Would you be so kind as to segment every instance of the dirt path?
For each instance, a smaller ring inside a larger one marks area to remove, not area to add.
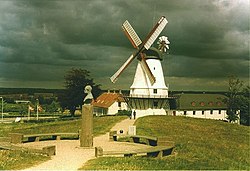
[[[94,155],[94,148],[86,149],[80,148],[80,144],[79,140],[62,140],[60,141],[47,141],[35,142],[23,144],[23,146],[31,148],[38,148],[43,146],[54,145],[56,146],[56,155],[52,156],[51,160],[45,162],[39,165],[26,169],[27,170],[76,170],[82,166],[83,166],[85,162],[96,157]],[[109,132],[104,135],[99,136],[94,138],[94,147],[102,147],[104,151],[117,150],[135,149],[140,148],[145,145],[130,143],[117,142],[109,141]],[[125,119],[114,126],[111,130],[116,130],[118,131],[123,130],[125,134],[128,130],[128,127],[133,125],[135,120]]]

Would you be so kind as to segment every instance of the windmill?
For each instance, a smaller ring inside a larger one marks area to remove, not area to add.
[[[162,56],[163,53],[166,52],[166,49],[169,49],[168,44],[170,43],[165,36],[160,37],[159,42],[158,40],[159,50],[151,46],[160,34],[165,27],[168,22],[166,18],[162,16],[149,33],[143,43],[133,28],[127,20],[123,23],[122,27],[126,35],[130,41],[133,46],[136,50],[125,62],[110,79],[114,84],[118,78],[134,59],[136,58],[138,59],[138,63],[133,83],[130,88],[130,96],[124,97],[130,108],[135,111],[136,110],[138,117],[146,115],[144,113],[162,114],[162,113],[166,114],[165,110],[169,107],[168,100],[168,89],[165,84],[163,72],[161,64]]]

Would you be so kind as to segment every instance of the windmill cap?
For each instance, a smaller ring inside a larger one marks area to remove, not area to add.
[[[163,60],[163,55],[161,51],[154,47],[149,48],[148,50],[144,50],[143,53],[146,54],[145,58],[148,59],[156,59]]]

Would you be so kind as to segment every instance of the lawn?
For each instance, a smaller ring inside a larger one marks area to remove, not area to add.
[[[136,121],[137,130],[137,134],[141,135],[156,136],[156,137],[163,136],[168,136],[170,141],[174,141],[176,145],[175,151],[175,155],[160,159],[141,157],[120,158],[108,157],[95,159],[88,162],[86,164],[82,169],[91,170],[155,170],[202,170],[250,170],[250,162],[249,153],[250,149],[249,144],[249,127],[213,120],[198,119],[185,117],[161,116],[149,116],[141,118]]]
[[[18,133],[31,134],[42,133],[65,132],[77,132],[80,128],[81,121],[79,118],[78,120],[66,121],[45,122],[41,123],[18,123],[4,124],[0,124],[0,137],[7,137],[9,133]],[[21,169],[40,163],[49,159],[49,157],[42,155],[35,154],[27,152],[16,151],[0,150],[0,170],[4,170]],[[106,117],[94,117],[94,127],[93,131],[95,136],[106,133],[118,122],[126,118],[125,116],[108,116]]]

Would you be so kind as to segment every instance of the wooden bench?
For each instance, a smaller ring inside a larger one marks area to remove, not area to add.
[[[34,153],[38,153],[48,155],[46,156],[51,156],[56,154],[56,146],[52,145],[53,146],[46,146],[41,149],[34,149],[21,147],[15,146],[9,143],[0,143],[0,149],[7,150],[15,150],[26,151]]]
[[[113,136],[113,140],[116,141],[118,141],[118,138],[130,138],[132,139],[134,143],[146,143],[148,145],[153,146],[157,146],[157,139],[158,138],[149,136],[137,135],[132,135],[116,134],[111,135]],[[143,141],[144,140],[146,141]]]
[[[150,157],[154,157],[161,158],[165,156],[171,155],[173,151],[174,147],[175,146],[152,146],[144,148],[135,150],[117,151],[102,151],[104,150],[100,147],[95,147],[95,155],[96,157],[107,156],[114,156],[121,155],[125,157],[135,156],[140,154],[141,155],[145,154],[146,156]]]
[[[25,141],[26,138],[28,143],[29,142],[40,141],[40,138],[43,137],[49,137],[53,139],[54,140],[60,140],[61,138],[61,136],[77,136],[79,139],[79,133],[52,133],[36,134],[32,134],[26,135],[18,133],[10,133],[11,140],[10,142],[15,144],[20,143],[26,142]]]
[[[147,145],[154,146],[174,146],[174,142],[170,141],[169,142],[169,138],[165,136],[163,137],[154,137],[150,136],[136,135],[119,134],[115,134],[115,132],[113,131],[111,132],[110,133],[110,140],[117,141],[118,141],[119,138],[130,138],[132,139],[134,143],[146,143]]]

